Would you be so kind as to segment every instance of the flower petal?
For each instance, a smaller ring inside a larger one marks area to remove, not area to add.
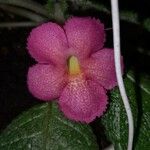
[[[53,66],[49,65],[42,65],[38,64],[31,67],[29,68],[27,80],[28,87],[31,93],[36,97],[42,100],[50,100],[59,97],[63,87],[65,83],[64,82],[64,71],[61,69],[55,69]]]
[[[75,77],[77,78],[72,79],[68,85],[65,88],[62,93],[58,102],[59,102],[60,106],[61,109],[68,118],[78,121],[82,122],[86,122],[88,123],[92,121],[97,117],[95,116],[101,116],[106,109],[107,101],[106,91],[101,86],[94,82],[89,80],[87,81],[84,79],[80,77]]]
[[[111,89],[117,85],[117,82],[115,69],[114,58],[114,54],[113,49],[110,49],[106,48],[99,51],[94,54],[93,54],[91,58],[87,60],[82,64],[85,71],[85,73],[87,76],[89,78],[97,82],[107,89]],[[123,63],[122,61],[122,65],[123,67]]]
[[[102,48],[104,44],[105,38],[104,25],[98,20],[87,17],[83,18],[73,17],[67,21],[64,27],[67,35],[69,45],[72,49],[72,55],[76,55],[80,58],[83,58],[89,55],[92,51],[96,51]]]
[[[54,23],[48,22],[50,23],[45,23],[35,28],[31,31],[30,35],[27,40],[27,48],[32,57],[36,59],[38,62],[42,63],[46,63],[51,61],[55,63],[60,64],[64,63],[65,59],[63,58],[65,57],[64,55],[65,51],[68,47],[67,40],[64,32],[62,28],[58,25]]]

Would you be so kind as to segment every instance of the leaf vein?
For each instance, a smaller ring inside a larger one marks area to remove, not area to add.
[[[33,117],[22,123],[18,126],[17,126],[11,130],[11,128],[8,133],[9,136],[12,132],[13,130],[13,132],[17,130],[17,129],[22,127],[26,124],[34,120],[35,119],[36,119],[42,116],[44,114],[40,114],[38,115]]]
[[[13,144],[20,141],[21,140],[28,139],[36,137],[36,136],[41,134],[42,132],[41,131],[30,135],[29,135],[17,138],[12,141],[6,142],[7,143],[2,143],[1,146],[4,146]]]
[[[56,116],[54,117],[65,125],[68,126],[73,129],[77,132],[83,137],[84,137],[84,138],[86,141],[88,145],[90,145],[88,141],[89,141],[85,135],[79,130],[70,124],[69,124],[64,120],[63,120],[60,118]]]

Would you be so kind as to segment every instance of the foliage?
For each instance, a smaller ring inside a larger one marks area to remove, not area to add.
[[[15,120],[14,120],[8,128],[1,134],[0,139],[0,149],[6,150],[7,149],[11,148],[11,150],[23,149],[42,150],[40,149],[51,150],[80,150],[78,149],[85,150],[83,149],[90,150],[97,150],[98,146],[96,142],[95,137],[89,125],[72,122],[63,117],[55,103],[45,103],[43,104],[42,104],[32,108],[26,112],[25,112]]]
[[[137,150],[143,149],[144,150],[148,150],[150,145],[149,146],[150,140],[149,141],[150,130],[150,126],[149,124],[150,120],[149,103],[150,93],[149,89],[150,89],[149,79],[142,76],[141,79],[142,80],[144,79],[146,81],[141,81],[138,85],[135,83],[135,79],[131,73],[130,73],[126,75],[128,76],[125,80],[125,84],[127,92],[128,97],[130,101],[131,106],[134,117],[135,127],[135,134],[134,149]],[[128,122],[126,114],[125,109],[123,106],[123,104],[118,88],[117,88],[110,92],[110,100],[111,100],[109,109],[105,116],[101,119],[102,124],[104,125],[106,129],[106,133],[110,141],[112,141],[115,146],[115,150],[125,150],[127,149],[128,129]]]

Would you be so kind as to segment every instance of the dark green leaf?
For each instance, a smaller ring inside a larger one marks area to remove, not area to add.
[[[129,10],[120,10],[120,19],[128,22],[133,23],[137,25],[141,26],[148,31],[150,31],[150,18],[147,18],[142,21],[144,22],[140,22],[140,14],[139,16],[138,12],[133,11]],[[83,5],[83,3],[78,3],[78,5],[82,5],[79,7],[82,7],[84,9],[94,9],[98,11],[103,12],[109,15],[111,15],[111,11],[109,7],[108,9],[108,6],[104,5],[103,3],[99,1],[100,2],[95,2],[91,0],[86,0]]]
[[[0,0],[0,4],[4,4],[9,5],[22,7],[33,11],[39,13],[37,14],[41,14],[47,17],[48,17],[47,12],[41,4],[36,2],[37,1],[28,0],[24,1],[26,0]]]
[[[143,25],[150,33],[150,18],[148,18],[144,20]]]
[[[145,76],[143,77],[137,78],[137,82],[134,78],[131,72],[130,72],[125,80],[125,83],[127,94],[129,98],[133,114],[134,115],[135,129],[134,149],[137,150],[148,150],[150,147],[150,138],[149,140],[150,132],[150,113],[149,109],[150,103],[150,90],[149,92],[150,86],[150,81]],[[102,119],[102,124],[105,126],[108,139],[115,145],[115,150],[126,150],[127,148],[128,128],[128,123],[126,114],[121,97],[120,96],[118,88],[115,88],[110,94],[110,100],[111,98],[110,107],[107,113],[106,114]]]
[[[139,20],[138,15],[136,12],[127,10],[125,11],[120,11],[120,18],[123,20],[127,21],[131,23],[140,24]]]
[[[51,103],[44,103],[44,104],[31,108],[30,110],[24,113],[10,124],[6,130],[1,134],[0,139],[0,149],[3,150],[31,150],[29,149],[36,150],[89,150],[97,150],[98,148],[95,137],[89,125],[77,123],[68,120],[64,117],[62,115],[59,111],[56,104],[55,103],[49,104]]]
[[[68,5],[66,1],[67,0],[62,0],[64,1],[60,0],[56,1],[57,0],[48,0],[47,3],[46,7],[48,11],[50,16],[56,21],[59,23],[64,23],[66,15],[67,9],[68,9]]]

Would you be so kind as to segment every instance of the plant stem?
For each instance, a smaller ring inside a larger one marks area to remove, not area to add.
[[[54,14],[55,21],[56,19],[58,23],[64,23],[65,22],[65,18],[63,13],[62,8],[61,8],[59,3],[55,3],[55,7],[54,5],[55,9]]]
[[[40,14],[45,16],[48,17],[48,13],[47,12],[45,8],[44,10],[44,7],[38,3],[34,1],[30,0],[0,0],[0,4],[4,4],[17,6],[32,10],[33,11]]]
[[[10,28],[23,27],[29,27],[36,26],[40,23],[30,22],[7,22],[5,23],[0,23],[0,28]]]
[[[5,11],[7,11],[13,13],[17,15],[22,16],[36,22],[42,22],[46,20],[46,19],[43,15],[43,17],[35,13],[25,9],[12,6],[6,5],[0,5],[0,8],[4,10]]]
[[[127,115],[128,119],[128,126],[129,130],[128,135],[128,150],[132,150],[133,141],[134,131],[134,126],[133,117],[130,105],[128,99],[125,89],[123,81],[121,67],[120,50],[120,30],[119,19],[119,15],[118,0],[111,0],[112,16],[113,30],[113,34],[114,50],[115,65],[117,80],[118,84],[121,96],[122,96],[122,98]]]

